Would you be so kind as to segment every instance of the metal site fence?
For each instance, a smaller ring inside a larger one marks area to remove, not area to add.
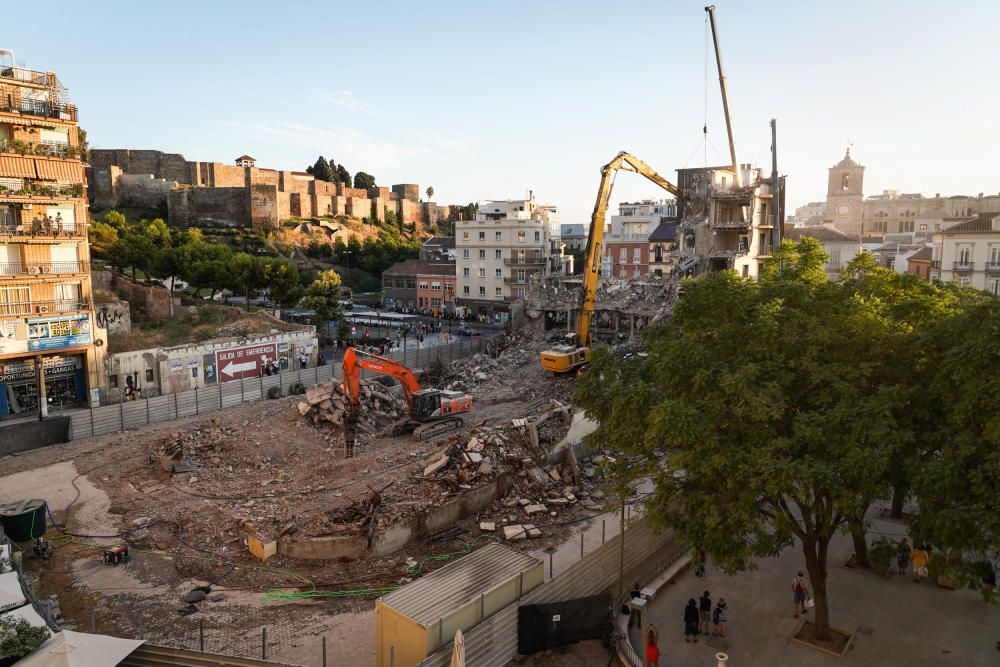
[[[300,386],[307,388],[340,376],[340,368],[335,362],[327,365],[285,370],[276,375],[252,378],[195,388],[191,390],[67,413],[71,420],[69,436],[71,440],[117,432],[159,422],[204,414],[264,398],[294,395]],[[414,370],[427,368],[436,361],[447,362],[486,351],[495,339],[474,337],[432,347],[400,350],[385,354]],[[362,377],[374,377],[374,372],[362,371]]]

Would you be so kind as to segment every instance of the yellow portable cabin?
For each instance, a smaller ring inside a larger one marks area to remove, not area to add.
[[[376,603],[375,633],[376,637],[376,667],[412,667],[453,641],[456,630],[466,631],[544,582],[543,562],[538,559],[497,544],[490,544],[378,599]]]

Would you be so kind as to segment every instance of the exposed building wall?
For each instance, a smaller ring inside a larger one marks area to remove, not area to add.
[[[168,199],[169,220],[171,224],[182,226],[214,226],[218,225],[243,227],[251,225],[251,200],[245,188],[190,188],[170,192]]]

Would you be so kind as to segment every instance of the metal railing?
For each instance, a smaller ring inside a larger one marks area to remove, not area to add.
[[[975,266],[974,262],[966,261],[955,261],[953,264],[953,271],[973,271]]]
[[[4,67],[0,69],[0,79],[7,79],[24,83],[28,83],[38,85],[49,85],[49,78],[47,72],[36,71],[18,67]]]
[[[0,179],[0,198],[7,197],[35,197],[39,198],[52,197],[79,198],[83,196],[83,183],[77,183],[62,184],[28,179],[11,179]]]
[[[987,261],[986,264],[986,271],[990,273],[996,273],[1000,272],[1000,261]]]
[[[523,285],[528,284],[528,277],[523,278],[511,277],[504,277],[502,281],[506,284]]]
[[[36,220],[29,222],[0,224],[0,237],[19,237],[50,238],[54,239],[86,236],[86,224],[69,224],[62,222],[49,224],[48,220]]]
[[[742,229],[750,226],[750,220],[712,220],[712,227],[716,229]]]
[[[34,155],[70,159],[80,157],[81,152],[79,147],[67,144],[49,141],[33,142],[10,139],[0,140],[0,152],[24,155]]]
[[[77,299],[49,300],[33,300],[25,302],[0,302],[0,317],[18,317],[44,315],[55,313],[71,312],[92,309],[89,299]]]
[[[509,266],[541,265],[546,263],[546,259],[542,256],[528,256],[522,257],[505,258],[503,261],[504,265]]]
[[[70,261],[72,262],[26,263],[0,263],[0,276],[36,275],[55,274],[72,274],[89,272],[88,262],[82,261]]]
[[[74,105],[58,102],[53,102],[46,100],[40,100],[19,98],[12,95],[0,96],[0,112],[13,113],[24,115],[73,121],[77,121],[77,110]]]

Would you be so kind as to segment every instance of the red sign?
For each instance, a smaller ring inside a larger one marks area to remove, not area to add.
[[[255,346],[215,352],[217,370],[219,381],[223,382],[251,377],[257,377],[262,374],[265,366],[271,361],[277,362],[276,346],[272,343]]]

